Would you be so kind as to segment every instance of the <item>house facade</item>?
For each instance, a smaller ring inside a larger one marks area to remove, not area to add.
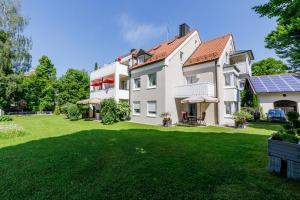
[[[234,122],[232,114],[240,109],[240,92],[247,77],[251,76],[251,72],[250,63],[253,58],[252,51],[237,51],[231,34],[216,38],[205,42],[201,41],[199,34],[197,30],[189,31],[189,27],[185,24],[181,24],[179,31],[179,35],[173,39],[159,44],[146,51],[141,49],[135,52],[132,56],[132,65],[130,68],[130,90],[131,120],[138,123],[155,124],[161,124],[160,114],[166,112],[170,113],[173,123],[180,123],[183,119],[183,113],[187,113],[187,115],[198,119],[205,114],[204,120],[206,124],[234,125]]]
[[[252,91],[258,96],[258,99],[264,113],[268,113],[269,109],[281,109],[286,113],[291,111],[295,111],[300,112],[300,74],[281,74],[279,75],[253,76],[249,80]]]

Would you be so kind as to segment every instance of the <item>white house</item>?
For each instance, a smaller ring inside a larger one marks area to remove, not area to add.
[[[249,80],[251,87],[255,94],[257,94],[259,101],[264,113],[267,113],[269,109],[281,109],[286,113],[290,111],[295,111],[300,112],[300,74],[280,74],[282,75],[277,75],[255,76],[251,77]]]
[[[161,119],[159,115],[164,112],[170,112],[173,123],[181,122],[186,113],[192,119],[197,120],[204,117],[205,124],[212,124],[233,125],[234,122],[232,114],[239,109],[240,97],[239,99],[240,90],[243,85],[245,78],[251,75],[250,63],[253,58],[252,51],[236,51],[235,44],[232,35],[230,34],[211,40],[203,42],[200,38],[199,34],[197,30],[190,31],[186,24],[181,24],[179,31],[179,35],[172,39],[161,43],[147,50],[141,49],[132,54],[132,65],[130,68],[130,102],[132,110],[132,121],[141,123],[154,124],[161,124]]]

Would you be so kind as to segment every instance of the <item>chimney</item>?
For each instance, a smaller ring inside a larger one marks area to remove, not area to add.
[[[180,25],[179,28],[179,37],[182,37],[186,35],[190,32],[190,27],[185,23],[184,23]]]

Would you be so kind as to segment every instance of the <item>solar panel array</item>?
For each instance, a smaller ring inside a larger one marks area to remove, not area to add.
[[[250,78],[250,81],[252,85],[257,93],[262,93],[283,92],[300,92],[300,76],[295,74],[282,74],[284,75],[279,75],[259,76],[255,76]]]

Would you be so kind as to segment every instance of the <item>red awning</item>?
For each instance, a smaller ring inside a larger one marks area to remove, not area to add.
[[[106,78],[108,79],[105,79],[101,82],[104,83],[110,83],[108,84],[114,83],[114,80],[110,78]]]
[[[102,85],[102,81],[98,82],[92,83],[90,83],[90,86],[98,86]]]

